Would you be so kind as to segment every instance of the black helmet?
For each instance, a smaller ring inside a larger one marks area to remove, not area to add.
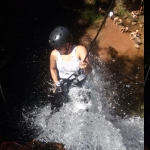
[[[66,30],[66,28],[62,26],[59,26],[57,27],[50,33],[49,37],[49,41],[48,41],[50,46],[56,48],[62,47],[65,43],[70,42],[72,42],[73,39],[71,34],[68,30],[67,28]]]

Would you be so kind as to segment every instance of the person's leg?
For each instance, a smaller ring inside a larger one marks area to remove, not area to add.
[[[52,112],[56,112],[60,110],[60,109],[63,105],[64,103],[68,102],[68,98],[67,93],[63,92],[62,92],[55,94],[54,99],[51,103],[53,105],[51,106]]]

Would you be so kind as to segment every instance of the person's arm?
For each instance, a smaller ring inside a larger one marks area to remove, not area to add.
[[[77,47],[77,52],[79,55],[79,57],[81,60],[80,68],[83,69],[86,74],[90,74],[92,70],[92,68],[89,63],[88,56],[84,62],[84,60],[87,54],[87,50],[84,46],[80,45],[78,46]]]
[[[51,53],[50,58],[50,72],[54,83],[56,86],[56,84],[58,81],[58,74],[56,64],[56,53],[54,49]]]

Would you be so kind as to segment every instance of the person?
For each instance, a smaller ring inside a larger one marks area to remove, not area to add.
[[[109,19],[112,20],[113,13],[114,12],[110,11],[108,17],[109,15]]]
[[[122,33],[130,31],[129,30],[129,28],[128,27],[123,25],[120,30]]]
[[[125,26],[122,26],[120,30],[123,34],[125,31]]]
[[[130,33],[130,38],[131,36],[130,40],[134,40],[135,38],[140,36],[139,33],[139,29],[136,29],[136,30]]]
[[[61,83],[67,80],[67,83],[69,79],[69,83],[77,83],[77,85],[81,85],[82,81],[82,80],[77,79],[77,77],[74,78],[74,75],[77,71],[79,75],[80,73],[81,72],[85,75],[84,77],[85,79],[86,75],[91,73],[92,69],[92,68],[89,63],[88,57],[87,56],[86,58],[87,53],[88,53],[86,48],[82,45],[75,45],[71,42],[73,42],[73,38],[72,35],[68,29],[63,26],[59,26],[55,28],[54,28],[52,32],[50,33],[49,38],[49,45],[54,48],[51,53],[50,56],[50,71],[54,85],[53,93],[55,93],[58,87],[60,87]],[[70,77],[73,77],[73,79],[70,79]],[[69,87],[64,87],[67,88]]]
[[[115,17],[114,19],[114,23],[116,26],[119,18],[120,17]]]
[[[123,22],[121,18],[118,20],[118,26],[122,25]]]
[[[133,22],[137,22],[138,21],[138,17],[136,13],[136,11],[132,11],[131,14],[132,23]]]
[[[103,10],[100,6],[98,10],[98,11],[100,14],[101,15],[105,16],[106,13],[105,10]]]

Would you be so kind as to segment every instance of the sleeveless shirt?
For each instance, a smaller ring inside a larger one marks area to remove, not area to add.
[[[76,56],[76,47],[74,44],[73,49],[71,53],[71,57],[72,56],[70,61],[67,61],[63,60],[63,59],[59,52],[57,52],[57,58],[56,62],[57,68],[59,72],[59,77],[63,79],[67,79],[74,73],[79,70],[80,66],[79,68],[79,65],[81,61],[82,60],[79,60]]]

